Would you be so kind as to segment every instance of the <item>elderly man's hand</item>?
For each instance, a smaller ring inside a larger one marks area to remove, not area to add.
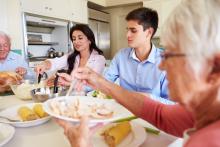
[[[27,70],[25,68],[21,67],[17,67],[15,70],[15,72],[22,76],[23,77],[27,72]]]

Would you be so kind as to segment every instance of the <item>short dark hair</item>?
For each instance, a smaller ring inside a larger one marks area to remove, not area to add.
[[[154,10],[150,8],[142,7],[143,8],[139,8],[132,11],[127,14],[126,19],[127,21],[131,20],[135,20],[138,21],[138,24],[143,26],[144,31],[145,30],[151,27],[155,30],[154,31],[152,37],[153,37],[157,30],[158,26],[158,15],[157,11]]]
[[[98,48],[95,42],[95,37],[93,32],[89,27],[88,25],[82,24],[77,24],[71,28],[70,31],[70,35],[69,33],[71,41],[73,42],[73,40],[72,36],[73,32],[77,30],[82,32],[87,38],[91,42],[90,47],[90,53],[94,50],[95,50],[99,53],[97,54],[103,55],[103,51]],[[74,50],[74,52],[68,56],[67,63],[68,61],[68,73],[70,74],[73,69],[74,69],[74,65],[76,56],[80,54],[79,53],[77,50]]]

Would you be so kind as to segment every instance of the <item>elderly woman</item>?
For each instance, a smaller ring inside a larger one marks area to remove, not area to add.
[[[219,15],[220,11],[220,0],[183,0],[171,15],[167,21],[161,37],[163,45],[166,47],[166,51],[162,54],[163,60],[160,66],[161,69],[166,70],[169,83],[170,97],[179,104],[173,105],[165,105],[154,101],[140,94],[127,91],[114,84],[108,82],[91,70],[87,68],[80,68],[72,74],[72,78],[77,78],[82,80],[91,86],[102,91],[116,99],[120,103],[135,114],[140,117],[151,123],[162,130],[173,135],[181,137],[184,135],[184,147],[195,147],[220,146],[220,94],[219,96],[220,83],[220,19]],[[72,129],[66,129],[67,133],[66,134],[71,141],[74,137],[71,135]],[[86,130],[88,126],[83,123],[81,125],[75,129]],[[89,143],[88,138],[81,137],[81,143]],[[64,122],[59,122],[62,126],[66,128],[71,125]],[[64,79],[69,77],[63,75]],[[123,99],[125,97],[128,99]]]

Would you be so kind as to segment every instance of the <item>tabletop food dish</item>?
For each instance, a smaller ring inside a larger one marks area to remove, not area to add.
[[[87,96],[98,98],[107,99],[112,99],[112,97],[105,94],[100,91],[96,90],[94,90],[89,92],[88,91]]]
[[[13,121],[15,122],[5,120],[5,119],[0,118],[0,121],[7,123],[16,127],[29,127],[39,125],[44,123],[48,121],[51,117],[47,115],[44,114],[44,111],[42,111],[43,107],[41,109],[39,105],[41,103],[28,103],[30,104],[26,104],[18,105],[7,108],[4,110],[0,112],[0,116],[4,116],[11,119],[16,120],[21,120],[19,121]],[[34,114],[34,119],[33,117]]]
[[[18,84],[11,84],[10,86],[13,92],[17,98],[24,100],[28,100],[32,99],[31,92],[31,90],[42,87],[44,87],[44,83],[43,81],[40,83],[39,84],[35,83],[32,82],[28,80],[25,80],[20,83]]]
[[[3,147],[6,143],[10,141],[14,135],[15,131],[14,127],[11,126],[7,124],[0,123],[0,147]]]
[[[79,118],[84,115],[86,115],[90,117],[90,124],[92,124],[104,122],[112,122],[121,118],[127,117],[131,115],[131,113],[126,109],[115,101],[104,99],[94,99],[90,97],[86,96],[62,96],[64,97],[59,97],[46,101],[43,106],[44,106],[44,110],[50,115],[57,118],[73,122],[74,123],[79,123]]]
[[[131,129],[130,133],[115,147],[137,147],[141,145],[146,139],[147,138],[147,134],[143,126],[139,125],[139,124],[132,121],[130,121]],[[105,140],[102,134],[103,134],[104,131],[109,129],[110,128],[116,124],[114,124],[112,123],[107,125],[102,128],[98,129],[97,131],[92,138],[93,146],[98,147],[108,147],[108,145]],[[117,132],[120,133],[121,131]]]

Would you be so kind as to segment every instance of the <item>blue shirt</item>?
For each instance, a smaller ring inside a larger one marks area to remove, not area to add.
[[[31,77],[29,76],[33,77],[34,75],[33,76],[34,72],[30,69],[29,70],[28,65],[24,58],[22,56],[15,53],[11,51],[10,51],[6,59],[4,60],[6,61],[0,62],[0,71],[15,71],[17,67],[22,67],[26,69],[27,69],[27,74],[24,76]]]
[[[115,57],[113,59],[110,65],[110,66],[104,75],[107,80],[114,82],[118,79],[119,79],[119,85],[128,90],[146,93],[149,93],[153,99],[158,100],[163,103],[169,104],[173,102],[166,100],[168,97],[167,83],[165,71],[161,71],[158,67],[161,61],[160,52],[161,54],[162,50],[157,48],[153,45],[150,53],[147,59],[141,62],[136,56],[135,54],[135,50],[131,48],[125,48],[119,51]]]

